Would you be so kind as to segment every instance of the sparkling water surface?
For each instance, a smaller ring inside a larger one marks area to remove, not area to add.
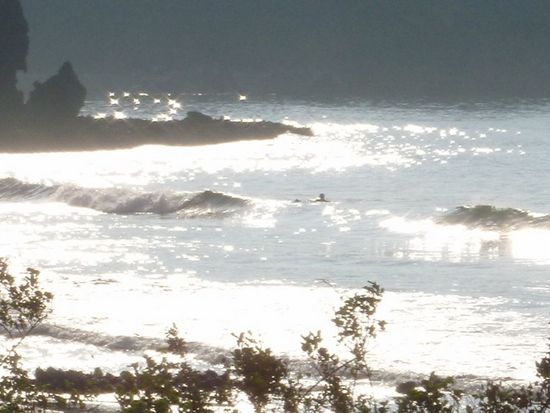
[[[320,329],[330,332],[330,317],[341,296],[375,280],[387,290],[379,314],[390,324],[371,346],[372,365],[391,381],[411,373],[436,372],[468,376],[527,380],[535,378],[534,363],[546,349],[550,304],[550,231],[546,228],[492,229],[440,224],[437,219],[460,205],[484,204],[527,210],[535,214],[549,214],[550,102],[507,102],[456,106],[359,102],[322,103],[250,99],[240,102],[236,96],[133,96],[119,97],[119,103],[88,101],[85,114],[156,118],[180,118],[189,110],[250,121],[259,118],[311,126],[315,137],[284,135],[272,140],[240,142],[198,147],[146,146],[130,150],[39,154],[0,154],[0,179],[11,177],[18,181],[83,188],[121,189],[130,193],[200,193],[206,189],[246,200],[246,206],[222,215],[140,214],[120,215],[43,199],[0,200],[0,255],[9,258],[14,271],[30,266],[41,269],[44,286],[55,294],[54,311],[48,322],[67,333],[31,337],[24,346],[28,367],[53,365],[90,370],[99,364],[114,372],[139,359],[145,348],[107,346],[92,337],[131,341],[139,337],[161,338],[174,321],[189,340],[205,344],[203,357],[234,345],[233,333],[251,330],[277,351],[299,357],[300,335]],[[330,203],[309,202],[324,192]]]

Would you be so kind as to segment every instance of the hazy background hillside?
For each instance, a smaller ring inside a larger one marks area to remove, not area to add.
[[[159,91],[275,93],[285,96],[357,96],[379,98],[430,97],[440,99],[511,97],[550,97],[550,2],[545,0],[473,0],[451,1],[429,0],[403,1],[343,0],[199,0],[22,0],[30,28],[31,44],[28,74],[21,78],[27,89],[31,79],[43,79],[55,72],[64,60],[71,59],[91,94],[99,94],[109,89],[142,89]]]

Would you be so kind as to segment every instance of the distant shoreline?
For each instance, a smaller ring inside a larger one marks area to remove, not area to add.
[[[142,119],[116,119],[112,118],[96,119],[89,117],[80,117],[68,120],[56,125],[36,122],[26,123],[22,122],[6,130],[0,130],[0,153],[68,152],[126,149],[147,145],[191,146],[217,144],[245,140],[260,140],[271,139],[285,133],[292,133],[304,136],[313,136],[311,129],[306,127],[296,127],[276,122],[265,121],[253,122],[242,122],[213,118],[198,112],[188,112],[186,119],[158,122]]]

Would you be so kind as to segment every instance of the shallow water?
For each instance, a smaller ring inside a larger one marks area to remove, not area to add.
[[[49,323],[59,328],[29,339],[24,346],[28,367],[52,365],[84,369],[102,365],[115,372],[139,358],[147,346],[138,337],[160,338],[174,321],[189,340],[207,345],[198,352],[204,360],[215,355],[215,347],[230,347],[235,341],[231,333],[252,330],[276,350],[299,358],[300,335],[320,328],[330,332],[330,316],[342,295],[375,280],[387,289],[379,315],[390,324],[372,345],[372,363],[390,383],[411,373],[436,372],[469,376],[526,380],[534,378],[534,363],[546,349],[550,304],[550,232],[547,227],[482,227],[443,224],[441,218],[459,206],[483,204],[526,210],[533,214],[549,214],[550,103],[546,102],[511,102],[460,106],[355,102],[321,103],[263,100],[240,102],[233,96],[156,96],[140,96],[138,105],[131,96],[114,105],[88,101],[85,112],[147,117],[181,117],[189,109],[237,119],[283,120],[313,127],[315,137],[285,135],[270,141],[254,141],[188,148],[152,146],[109,152],[30,154],[0,154],[0,178],[14,178],[20,183],[38,183],[43,187],[70,188],[71,196],[50,195],[10,197],[0,191],[0,255],[8,257],[14,268],[36,267],[43,271],[42,282],[55,294],[54,311]],[[192,214],[152,209],[145,213],[110,208],[136,199],[156,202],[152,195],[186,200],[207,190],[241,201],[229,209],[216,203],[198,203]],[[324,192],[331,203],[308,202]],[[75,192],[88,203],[72,202]]]

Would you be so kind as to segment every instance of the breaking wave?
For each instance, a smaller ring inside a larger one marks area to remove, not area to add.
[[[13,178],[0,179],[0,200],[5,201],[22,201],[46,199],[54,194],[57,188],[58,187],[38,184],[26,183]]]
[[[511,208],[500,208],[490,205],[476,205],[474,206],[459,206],[453,211],[446,214],[435,221],[437,224],[450,225],[463,225],[468,227],[477,228],[501,230],[511,230],[528,227],[535,228],[550,228],[550,215],[535,215],[526,210]]]
[[[100,189],[92,188],[85,188],[72,185],[46,185],[26,183],[13,178],[0,179],[0,201],[18,202],[25,201],[34,201],[61,202],[72,206],[88,208],[107,213],[129,215],[127,214],[150,213],[165,215],[174,213],[185,218],[220,217],[232,215],[248,205],[250,201],[246,199],[208,190],[196,193],[140,192],[127,189],[113,188]]]

